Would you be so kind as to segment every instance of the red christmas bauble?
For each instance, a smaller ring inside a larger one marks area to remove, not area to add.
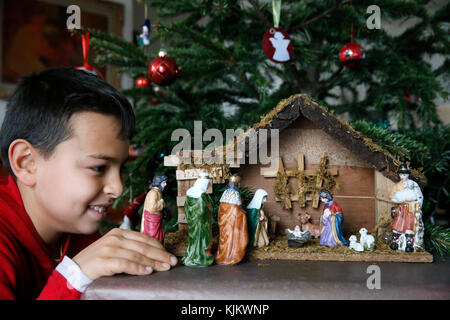
[[[135,83],[136,87],[147,87],[149,85],[149,81],[148,78],[144,77],[140,77],[138,78],[137,78]]]
[[[362,62],[365,58],[365,52],[363,48],[359,44],[352,42],[343,46],[340,50],[339,55],[339,59],[342,64],[346,67],[348,68],[352,68],[359,67],[362,63]]]
[[[279,28],[273,27],[267,30],[263,37],[263,49],[265,54],[267,58],[274,62],[279,63],[285,63],[291,60],[293,56],[293,45],[291,40],[288,34],[283,30]]]
[[[149,66],[148,73],[149,79],[154,83],[160,85],[168,85],[173,83],[179,71],[179,67],[178,67],[173,59],[167,57],[164,52],[160,52],[159,57],[153,60]]]

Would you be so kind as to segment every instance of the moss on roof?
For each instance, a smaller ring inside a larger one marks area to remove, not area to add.
[[[310,103],[319,108],[323,112],[333,117],[354,136],[364,143],[371,151],[383,153],[386,158],[386,171],[394,172],[394,168],[390,168],[387,158],[391,158],[393,164],[398,167],[401,163],[395,156],[377,144],[370,138],[358,131],[346,120],[339,116],[336,116],[325,107],[312,100],[312,99],[305,94],[297,94],[285,99],[281,100],[274,109],[270,111],[265,115],[261,116],[261,120],[253,125],[254,130],[271,127],[272,122],[276,116],[297,99],[302,98],[306,103]],[[415,169],[411,169],[412,176],[420,180],[425,180],[424,174],[420,171]]]

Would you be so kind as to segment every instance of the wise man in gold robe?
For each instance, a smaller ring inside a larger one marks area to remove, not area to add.
[[[238,263],[244,258],[247,245],[249,240],[248,236],[246,212],[241,207],[242,202],[239,191],[240,185],[240,177],[234,174],[229,181],[229,187],[223,194],[220,200],[218,215],[219,237],[219,243],[215,258],[216,264],[229,265],[234,265]]]

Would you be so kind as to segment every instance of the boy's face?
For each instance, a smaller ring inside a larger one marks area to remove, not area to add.
[[[119,136],[121,124],[114,116],[91,112],[77,112],[70,119],[70,126],[72,130],[71,138],[59,144],[50,158],[39,157],[37,164],[35,195],[37,207],[39,211],[39,219],[52,231],[88,234],[95,232],[98,228],[101,220],[106,216],[106,208],[113,203],[114,199],[120,196],[123,191],[120,174],[121,167],[128,157],[129,140],[121,140]]]

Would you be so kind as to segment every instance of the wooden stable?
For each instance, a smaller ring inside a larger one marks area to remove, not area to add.
[[[331,190],[335,200],[341,207],[345,216],[343,231],[347,239],[352,233],[359,237],[358,230],[364,227],[376,237],[375,230],[380,222],[389,221],[392,203],[388,199],[393,186],[398,180],[397,169],[400,164],[390,153],[378,146],[351,126],[346,121],[335,116],[323,107],[312,101],[305,95],[295,95],[281,102],[258,123],[253,126],[257,134],[260,129],[279,129],[279,152],[276,165],[247,164],[236,161],[230,170],[241,175],[241,185],[255,190],[261,188],[268,192],[268,198],[263,211],[270,216],[278,215],[279,221],[276,226],[276,235],[282,235],[287,227],[291,229],[300,224],[297,214],[307,212],[312,216],[312,223],[318,224],[324,206],[319,200],[317,191],[302,199],[298,199],[298,189],[303,187],[296,177],[295,173],[301,171],[307,176],[316,180],[316,190],[323,187],[321,178],[316,175],[320,164],[326,159],[326,170],[336,181],[339,186]],[[193,185],[201,169],[181,169],[183,161],[181,155],[166,157],[164,165],[177,166],[178,196],[177,201],[179,216],[178,222],[181,230],[187,229],[184,214],[184,203],[186,190]],[[289,188],[293,191],[289,198],[281,199],[276,194],[274,188],[279,172],[287,176]],[[413,170],[412,176],[422,187],[425,181],[423,175]],[[212,194],[213,184],[225,182],[220,173],[208,191]],[[247,142],[245,152],[247,158],[252,151]],[[394,261],[405,259],[396,255]],[[423,260],[431,261],[428,253],[427,257]],[[383,256],[382,261],[389,260]]]
[[[266,214],[279,216],[280,220],[277,226],[277,234],[282,234],[285,228],[292,228],[299,223],[298,213],[309,212],[313,223],[318,224],[323,210],[323,204],[319,202],[318,193],[299,202],[296,193],[292,194],[285,205],[275,194],[273,186],[278,172],[284,172],[289,178],[289,186],[293,191],[300,187],[297,180],[292,174],[294,170],[303,170],[306,176],[313,176],[323,157],[327,157],[327,169],[338,182],[338,188],[330,190],[343,210],[345,219],[344,226],[344,234],[353,233],[364,227],[373,232],[379,221],[389,219],[391,204],[388,197],[393,185],[398,181],[397,170],[399,163],[392,155],[374,144],[369,139],[353,129],[348,123],[330,113],[324,108],[311,100],[305,95],[295,95],[283,101],[253,126],[257,134],[259,129],[279,129],[279,155],[276,166],[256,164],[240,164],[238,160],[242,155],[238,155],[228,169],[239,173],[241,177],[241,185],[254,189],[263,188],[268,192],[268,200],[265,205]],[[164,160],[164,165],[177,167],[176,173],[178,189],[177,203],[178,209],[178,221],[181,229],[185,228],[184,204],[186,191],[194,184],[199,172],[205,169],[185,165],[188,159],[193,163],[200,163],[205,151],[193,151],[189,153],[167,156]],[[227,182],[222,178],[226,170],[219,166],[207,193],[212,193],[214,184]],[[423,176],[416,174],[416,180],[421,184],[425,183]],[[251,152],[246,144],[246,157]],[[321,180],[317,179],[317,186],[321,187]]]
[[[256,129],[279,129],[279,157],[277,171],[283,170],[289,177],[289,185],[292,191],[300,187],[297,179],[289,174],[295,170],[304,170],[306,175],[313,175],[325,155],[328,160],[327,169],[338,183],[338,188],[330,190],[343,210],[345,219],[344,226],[344,234],[353,234],[363,227],[374,232],[378,222],[390,219],[390,207],[389,194],[393,185],[398,181],[397,170],[399,162],[385,150],[374,144],[365,136],[353,129],[346,121],[335,116],[319,105],[311,100],[305,95],[296,95],[283,101],[259,122],[252,127]],[[323,210],[323,204],[319,203],[317,193],[309,200],[299,202],[294,193],[291,197],[292,206],[282,206],[273,189],[277,173],[267,165],[253,164],[245,164],[240,167],[242,185],[255,189],[262,188],[269,192],[268,200],[265,205],[265,212],[279,216],[280,220],[277,227],[277,233],[282,234],[285,228],[292,228],[299,223],[298,213],[308,212],[311,216],[313,224],[318,224]],[[413,170],[420,185],[424,183],[424,177]],[[316,186],[321,187],[321,182],[318,178]]]

